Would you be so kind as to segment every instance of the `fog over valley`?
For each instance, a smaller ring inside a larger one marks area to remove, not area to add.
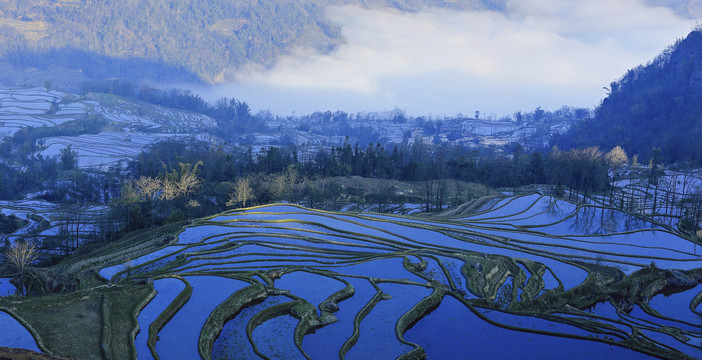
[[[504,11],[459,11],[429,7],[419,12],[402,12],[391,9],[365,9],[353,6],[327,7],[328,18],[340,26],[345,41],[328,55],[301,47],[278,60],[271,69],[251,64],[228,75],[232,82],[196,90],[208,99],[234,96],[245,100],[255,109],[282,115],[309,113],[317,110],[378,111],[400,108],[414,115],[472,113],[477,110],[487,114],[508,115],[520,110],[533,110],[538,106],[554,110],[563,105],[593,108],[607,94],[603,87],[618,78],[628,69],[647,62],[678,38],[684,37],[693,27],[695,20],[676,14],[670,8],[656,7],[632,0],[611,2],[554,0],[550,1],[507,1]]]

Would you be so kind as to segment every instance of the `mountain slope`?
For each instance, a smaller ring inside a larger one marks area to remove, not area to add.
[[[81,96],[38,88],[10,88],[0,90],[0,162],[9,162],[12,154],[32,159],[41,158],[46,159],[58,156],[67,148],[75,153],[77,166],[84,168],[107,168],[120,162],[125,163],[137,156],[149,144],[171,138],[204,139],[211,141],[219,141],[215,134],[220,132],[215,119],[202,114],[135,101],[105,94],[92,94]]]
[[[295,44],[308,42],[321,49],[329,48],[340,40],[339,30],[325,20],[322,8],[310,2],[299,0],[289,0],[280,2],[247,0],[243,1],[181,1],[159,0],[131,1],[65,1],[0,2],[0,10],[4,17],[0,21],[0,51],[5,55],[31,53],[35,57],[23,58],[30,66],[41,61],[45,54],[67,49],[80,50],[98,57],[138,59],[161,63],[188,71],[206,80],[214,80],[224,68],[231,64],[235,66],[249,61],[264,63]],[[89,57],[79,65],[89,67],[91,58]]]
[[[35,67],[43,70],[58,66],[82,71],[79,75],[94,79],[117,77],[138,80],[192,80],[196,78],[210,83],[221,79],[225,70],[252,63],[268,66],[295,47],[301,46],[328,52],[343,41],[340,29],[326,18],[325,6],[350,4],[374,8],[394,8],[404,11],[417,11],[426,5],[463,9],[475,8],[500,9],[505,0],[404,0],[394,1],[372,0],[241,0],[237,1],[215,0],[154,0],[132,1],[52,0],[12,1],[0,1],[0,57],[10,60],[18,68]]]
[[[648,159],[654,146],[661,149],[662,160],[669,162],[689,160],[696,162],[702,161],[702,145],[698,140],[702,135],[702,43],[702,29],[697,29],[667,49],[647,65],[631,69],[620,79],[610,84],[608,95],[596,110],[594,118],[579,123],[572,127],[569,132],[558,140],[557,144],[564,147],[596,145],[608,149],[620,144],[630,154],[639,154]]]

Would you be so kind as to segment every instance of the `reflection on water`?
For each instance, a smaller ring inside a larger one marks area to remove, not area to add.
[[[405,333],[405,339],[419,344],[424,348],[429,359],[441,359],[464,358],[467,354],[476,359],[636,359],[653,359],[646,355],[620,347],[597,342],[514,331],[491,325],[481,319],[469,309],[453,298],[446,296],[440,306]],[[577,327],[568,329],[568,325],[553,323],[527,316],[511,316],[495,311],[490,311],[488,316],[499,322],[525,329],[559,331],[578,331]]]
[[[583,206],[571,219],[569,228],[572,234],[580,234],[584,235],[599,234],[608,234],[622,232],[626,232],[648,228],[653,228],[652,224],[642,219],[618,210],[587,206]]]
[[[651,224],[621,211],[590,206],[580,206],[538,194],[499,200],[498,205],[473,217],[445,218],[412,218],[329,213],[280,205],[222,216],[208,222],[195,223],[180,235],[193,246],[184,250],[174,247],[168,251],[180,251],[179,257],[167,257],[151,265],[139,263],[131,273],[184,275],[193,285],[193,295],[161,332],[155,348],[160,355],[197,355],[197,336],[209,313],[248,280],[268,283],[267,299],[247,304],[236,314],[232,314],[220,335],[214,334],[214,358],[226,358],[230,350],[245,358],[254,357],[254,346],[271,357],[300,356],[298,344],[313,358],[335,358],[341,353],[354,357],[394,358],[413,349],[397,334],[398,326],[412,325],[406,333],[406,339],[424,347],[429,358],[456,358],[468,355],[485,358],[646,358],[643,354],[612,345],[617,343],[663,354],[691,355],[688,346],[667,334],[632,345],[626,341],[643,330],[660,335],[672,327],[687,337],[692,326],[641,312],[642,291],[666,280],[664,269],[690,269],[701,266],[689,240],[670,230],[648,230]],[[686,303],[700,290],[694,290],[683,298],[654,298],[650,305],[672,318],[683,315],[661,309]],[[334,313],[336,321],[295,339],[294,333],[317,320],[327,308]],[[314,311],[293,310],[280,305],[300,296]],[[337,300],[334,296],[349,283],[354,289]],[[251,334],[246,334],[246,325],[253,319],[259,323],[251,323]],[[630,288],[629,281],[641,285]]]

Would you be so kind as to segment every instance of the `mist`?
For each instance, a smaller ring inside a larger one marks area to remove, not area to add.
[[[552,110],[564,105],[593,108],[607,95],[605,88],[629,69],[649,61],[677,39],[686,36],[694,27],[694,20],[676,15],[670,8],[650,6],[635,0],[619,0],[614,2],[551,0],[520,0],[508,2],[505,12],[479,11],[459,12],[431,7],[415,14],[389,10],[371,10],[348,6],[327,8],[329,18],[341,27],[346,42],[329,54],[322,54],[303,48],[297,49],[267,70],[256,65],[233,71],[230,83],[197,90],[210,101],[222,97],[234,97],[248,102],[253,110],[268,110],[277,115],[300,114],[323,110],[341,110],[349,112],[380,111],[399,108],[412,115],[445,115],[481,113],[502,116],[539,107]]]

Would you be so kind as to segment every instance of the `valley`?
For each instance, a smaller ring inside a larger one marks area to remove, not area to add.
[[[335,0],[237,1],[146,0],[137,2],[67,0],[0,3],[0,359],[449,359],[453,358],[702,359],[702,147],[698,140],[702,127],[702,28],[693,21],[702,14],[698,1],[616,1],[603,5],[558,0],[542,4],[501,0],[417,1]],[[635,66],[607,84],[599,82],[620,65]],[[671,44],[652,59],[641,55],[660,50],[661,38]],[[563,98],[580,105],[554,107]],[[312,113],[294,112],[314,103]],[[673,40],[682,28],[688,36]]]

